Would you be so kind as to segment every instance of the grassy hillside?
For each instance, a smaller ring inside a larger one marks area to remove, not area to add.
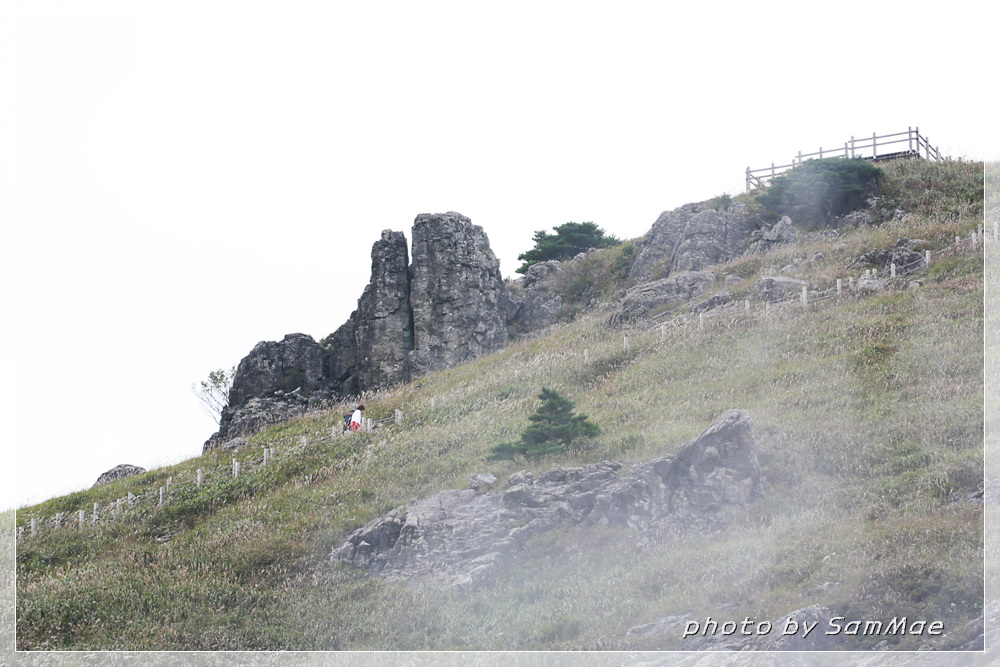
[[[944,623],[946,635],[929,648],[954,648],[967,639],[966,623],[983,612],[983,507],[966,501],[983,477],[983,244],[938,255],[919,288],[826,300],[820,304],[733,312],[705,323],[681,318],[664,328],[605,331],[602,313],[582,314],[539,337],[514,342],[504,351],[366,398],[368,415],[377,419],[404,410],[405,422],[349,437],[329,438],[343,411],[313,414],[253,436],[241,459],[259,457],[262,446],[278,449],[268,468],[252,467],[237,480],[218,472],[203,487],[177,486],[163,508],[143,503],[125,518],[82,528],[45,529],[17,544],[17,645],[19,649],[683,649],[679,635],[637,639],[627,629],[691,609],[699,618],[769,620],[810,604],[824,604],[850,619],[888,619],[897,614]],[[544,468],[614,458],[638,461],[674,451],[728,408],[744,408],[753,416],[767,495],[721,533],[664,536],[654,547],[638,547],[630,530],[567,527],[538,539],[496,582],[474,593],[443,592],[430,585],[385,583],[327,559],[348,531],[400,504],[447,488],[464,488],[471,473],[491,471],[502,477],[524,467]],[[905,237],[924,239],[933,251],[969,234],[982,220],[982,165],[917,163],[890,164],[884,200],[912,214],[879,227],[805,236],[798,245],[717,269],[751,279],[733,289],[741,298],[766,269],[823,253],[801,271],[821,290],[847,276],[846,261]],[[544,385],[567,395],[604,430],[595,449],[547,459],[540,464],[485,462],[491,446],[520,435]],[[109,504],[128,493],[155,493],[167,480],[189,481],[197,470],[227,467],[230,454],[216,451],[182,464],[18,510],[17,523]],[[904,638],[895,648],[916,649],[928,638]],[[868,649],[878,640],[868,637],[856,645]]]

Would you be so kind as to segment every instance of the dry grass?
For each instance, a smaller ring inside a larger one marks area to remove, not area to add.
[[[873,297],[720,317],[699,330],[696,321],[659,330],[606,331],[599,316],[583,316],[497,353],[365,399],[373,417],[409,412],[403,425],[327,441],[319,439],[339,424],[341,411],[313,414],[251,437],[254,447],[276,446],[281,454],[266,471],[252,471],[236,483],[209,485],[173,504],[93,528],[48,531],[17,546],[18,647],[25,649],[611,649],[678,648],[679,636],[637,639],[628,628],[689,609],[701,617],[770,619],[815,602],[864,619],[901,613],[944,622],[951,632],[938,649],[960,644],[965,623],[982,610],[983,509],[963,500],[983,479],[983,256],[963,254],[923,287]],[[602,528],[556,531],[542,538],[490,587],[467,594],[382,582],[326,560],[346,531],[412,498],[466,485],[470,474],[489,470],[501,477],[529,464],[485,462],[492,445],[518,437],[543,385],[567,395],[604,430],[594,450],[552,457],[539,468],[610,458],[639,460],[675,450],[729,407],[751,411],[767,480],[767,495],[718,533],[663,536],[653,547],[639,547],[630,531]],[[908,222],[846,232],[837,239],[808,238],[798,247],[724,268],[748,277],[797,253],[825,255],[808,268],[810,281],[830,281],[852,256],[892,244],[901,235],[924,238],[932,245],[972,229],[979,221],[957,195],[945,202],[942,194]],[[159,487],[167,476],[180,478],[228,461],[228,454],[213,453],[180,465],[19,511],[18,523]],[[304,435],[312,444],[290,456]],[[838,585],[809,594],[827,581]]]

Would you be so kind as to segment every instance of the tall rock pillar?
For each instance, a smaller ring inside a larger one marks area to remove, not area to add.
[[[372,248],[371,280],[358,301],[358,306],[348,321],[335,332],[334,347],[329,363],[331,376],[340,386],[343,394],[351,394],[410,381],[409,353],[413,348],[413,328],[409,294],[410,290],[407,243],[403,233],[385,229]]]
[[[481,227],[472,224],[470,219],[455,212],[441,214],[420,214],[415,220],[412,233],[412,264],[410,268],[410,303],[413,314],[413,350],[410,356],[413,376],[442,369],[500,348],[506,343],[508,333],[506,322],[513,306],[499,269],[499,261],[491,250],[488,239]]]

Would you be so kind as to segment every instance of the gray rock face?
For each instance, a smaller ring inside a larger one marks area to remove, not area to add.
[[[658,310],[663,310],[698,297],[715,282],[715,274],[707,271],[687,271],[676,273],[667,278],[640,284],[627,290],[618,303],[614,312],[606,321],[606,326],[615,327],[653,315]]]
[[[304,413],[311,398],[329,399],[332,395],[329,389],[331,383],[326,374],[325,354],[322,348],[311,336],[298,333],[286,335],[282,341],[262,341],[238,364],[229,395],[228,405],[221,411],[219,431],[203,444],[203,452],[219,447],[236,436],[247,435],[268,425],[281,422]]]
[[[504,346],[508,333],[507,324],[515,309],[484,231],[463,215],[452,213],[417,216],[413,229],[413,261],[410,265],[405,234],[385,229],[372,249],[371,278],[349,320],[320,344],[305,334],[290,334],[279,342],[260,342],[239,364],[229,396],[229,406],[222,411],[219,431],[204,444],[204,451],[221,446],[228,440],[298,416],[317,403],[405,382],[423,373],[445,368]],[[529,308],[539,311],[527,317],[535,324],[548,313],[548,302],[540,295]]]
[[[801,295],[802,287],[808,287],[808,282],[782,276],[763,276],[758,281],[755,290],[755,295],[757,299],[767,301],[775,301],[793,298]]]
[[[728,305],[733,302],[733,298],[729,291],[724,291],[696,304],[691,307],[691,312],[698,313],[707,312]]]
[[[413,350],[410,357],[413,374],[417,375],[445,368],[500,348],[506,343],[508,332],[506,322],[514,307],[504,284],[497,259],[490,248],[488,239],[482,229],[460,214],[450,212],[443,214],[424,214],[417,216],[413,226],[413,262],[410,268],[411,282],[410,302],[413,316]]]
[[[324,365],[324,354],[322,348],[312,337],[305,334],[287,334],[281,342],[261,341],[238,365],[229,394],[229,405],[233,407],[242,406],[252,398],[269,397],[278,391],[289,392],[299,389],[306,394],[325,388]]]
[[[629,273],[638,283],[654,279],[657,273],[668,275],[676,271],[697,271],[717,263],[732,259],[742,254],[750,242],[752,233],[761,227],[763,220],[758,216],[746,214],[743,204],[735,203],[727,211],[720,213],[709,207],[707,202],[683,205],[672,211],[662,213],[645,237],[635,244],[636,258]]]
[[[508,325],[512,332],[521,333],[539,330],[556,323],[564,304],[562,297],[558,292],[558,284],[563,272],[562,263],[556,260],[551,260],[532,265],[520,283],[523,292],[516,301],[516,307]]]
[[[788,216],[783,216],[781,220],[770,229],[755,232],[751,234],[751,241],[744,253],[745,255],[764,254],[778,245],[796,243],[798,235],[796,230]]]
[[[242,436],[247,436],[274,424],[278,424],[303,415],[307,411],[309,404],[308,400],[297,393],[263,398],[251,398],[244,404],[234,408],[229,406],[223,410],[220,430],[206,441],[203,446],[203,453],[218,448],[236,449],[246,443]]]
[[[92,488],[127,477],[145,473],[146,469],[138,466],[127,464],[121,464],[101,474],[96,481]]]
[[[629,527],[652,540],[658,531],[692,527],[709,528],[725,523],[728,514],[763,493],[763,478],[757,459],[751,419],[745,411],[728,410],[698,437],[682,446],[677,453],[634,466],[610,460],[575,468],[555,468],[536,476],[525,471],[509,476],[506,488],[498,492],[477,494],[475,490],[448,490],[398,508],[350,534],[343,545],[331,553],[331,559],[367,569],[370,574],[394,580],[431,579],[448,588],[468,589],[488,580],[514,559],[531,537],[569,522],[588,525],[607,524]]]
[[[920,239],[901,238],[892,247],[868,253],[857,258],[849,263],[848,268],[877,266],[880,270],[895,264],[897,268],[897,276],[906,273],[925,268],[925,256],[914,249],[927,242]]]
[[[328,369],[330,377],[343,394],[356,394],[370,389],[386,387],[410,380],[409,354],[413,348],[413,326],[410,302],[410,285],[407,243],[404,233],[384,230],[372,249],[371,279],[358,301],[358,306],[349,319],[334,335],[334,342]]]

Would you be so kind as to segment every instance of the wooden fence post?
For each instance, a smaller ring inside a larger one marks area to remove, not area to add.
[[[808,306],[808,297],[807,286],[803,286],[801,296],[801,302],[803,306]]]
[[[263,449],[263,462],[262,466],[266,468],[267,467],[268,457],[268,450],[265,446]]]
[[[199,487],[201,486],[203,479],[203,470],[199,467],[196,472],[196,486]]]
[[[123,498],[119,497],[116,501],[116,512],[120,514],[121,513],[121,509],[123,502]]]
[[[750,302],[749,300],[745,300],[744,304],[745,306],[745,312],[748,313],[750,312]]]
[[[896,267],[895,263],[891,263],[890,275],[891,279],[896,277]]]
[[[30,522],[30,535],[33,537],[37,534],[37,518],[32,518]]]
[[[92,522],[95,526],[99,518],[99,504],[95,502],[93,508]]]
[[[931,258],[931,251],[929,250],[925,250],[925,267],[929,267],[930,266]]]
[[[584,352],[584,363],[585,365],[589,364],[589,349],[585,347]]]
[[[875,132],[873,132],[873,158],[877,158],[877,136]]]
[[[165,490],[163,486],[159,487],[159,500],[158,505],[161,506],[164,504],[164,492]]]
[[[628,336],[624,336],[623,338],[623,342],[624,350],[628,350],[629,348],[629,341]]]
[[[849,289],[853,290],[853,277],[849,276]]]
[[[232,460],[232,476],[235,478],[239,477],[238,476],[238,463],[234,457]]]
[[[81,509],[78,512],[78,517],[79,527],[81,528],[84,526],[85,522],[85,510]]]
[[[134,494],[131,492],[129,492],[127,497],[127,501],[129,506],[133,506],[135,498]]]
[[[396,409],[394,414],[395,420],[396,425],[402,424],[403,420],[403,411],[400,409]]]
[[[841,295],[842,289],[842,281],[841,279],[837,279],[836,284],[836,291],[837,295]]]
[[[704,327],[704,315],[703,313],[699,313],[699,329],[703,329]]]

